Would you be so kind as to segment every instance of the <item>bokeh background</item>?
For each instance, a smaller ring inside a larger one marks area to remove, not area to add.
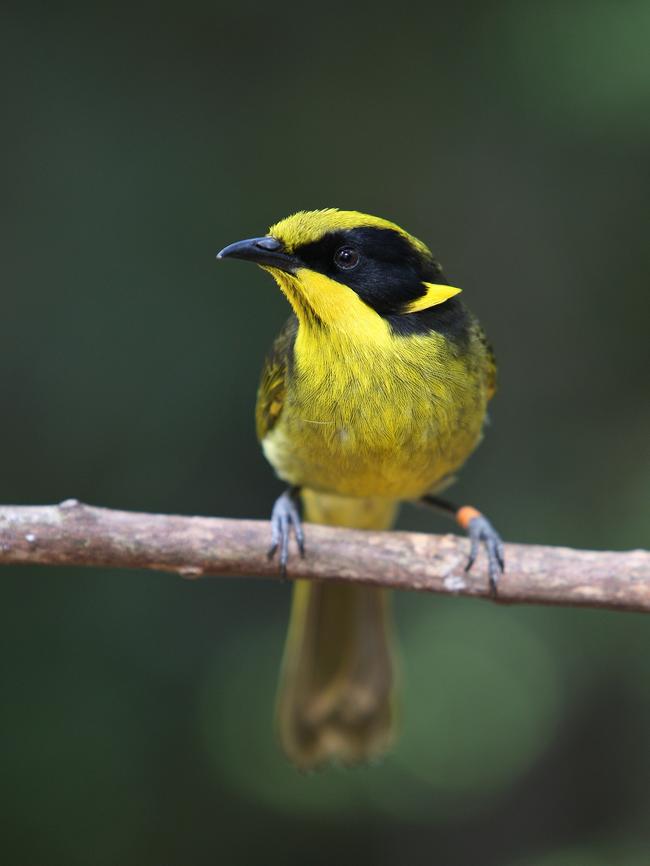
[[[649,300],[650,6],[644,0],[579,2],[396,5],[189,2],[179,3],[3,3],[0,56],[4,65],[0,353],[2,492],[5,503],[46,503],[73,496],[106,506],[162,512],[266,517],[280,488],[255,441],[252,418],[259,365],[288,308],[268,276],[247,266],[215,263],[215,251],[298,209],[334,206],[364,210],[392,218],[429,242],[484,323],[497,349],[502,374],[488,434],[453,494],[481,505],[509,540],[614,549],[648,545],[650,507]],[[189,582],[161,574],[18,568],[2,570],[1,862],[96,866],[164,864],[443,864],[447,866],[641,866],[650,860],[650,620],[639,615],[562,609],[520,608],[410,594],[395,598],[404,669],[403,736],[395,752],[377,767],[304,776],[285,765],[274,744],[271,708],[290,596],[287,584],[220,580]],[[433,516],[408,509],[402,527],[446,530]]]

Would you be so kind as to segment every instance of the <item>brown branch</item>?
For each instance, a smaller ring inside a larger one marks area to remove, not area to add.
[[[145,514],[91,507],[70,499],[56,506],[0,506],[0,564],[32,564],[150,569],[175,572],[189,579],[213,575],[280,577],[276,563],[268,561],[269,523],[261,521]],[[288,569],[289,579],[332,579],[394,588],[470,596],[489,596],[483,553],[469,575],[464,571],[468,550],[467,539],[453,535],[440,536],[402,532],[366,532],[312,525],[307,527],[307,555],[302,560],[294,550]],[[625,552],[583,551],[557,547],[510,544],[506,545],[506,571],[499,584],[499,601],[506,602],[559,604],[650,612],[650,552],[639,550]]]

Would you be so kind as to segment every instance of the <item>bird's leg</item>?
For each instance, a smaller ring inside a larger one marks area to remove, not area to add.
[[[280,553],[279,561],[281,573],[285,576],[288,559],[288,546],[292,528],[301,556],[305,554],[304,537],[299,502],[300,487],[290,487],[275,501],[272,512],[271,520],[272,540],[268,555],[271,560],[279,549]]]
[[[476,559],[480,545],[484,544],[488,557],[488,567],[491,595],[496,598],[498,580],[505,567],[503,542],[500,536],[487,518],[476,509],[471,506],[458,507],[446,500],[433,496],[424,496],[420,501],[454,519],[468,534],[471,546],[466,571],[471,569]]]

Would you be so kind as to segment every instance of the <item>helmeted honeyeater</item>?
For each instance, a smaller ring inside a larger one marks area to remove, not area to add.
[[[299,497],[308,521],[346,527],[388,529],[401,501],[422,500],[454,516],[471,537],[470,568],[481,542],[487,549],[492,590],[503,567],[503,547],[497,532],[482,514],[470,506],[459,508],[437,497],[481,440],[487,404],[495,390],[496,368],[492,350],[479,323],[457,296],[461,290],[450,286],[426,245],[390,221],[356,212],[328,209],[297,213],[273,225],[266,236],[230,244],[217,255],[255,262],[272,275],[294,310],[277,338],[263,368],[256,409],[257,432],[266,456],[288,489],[275,503],[272,516],[272,554],[279,549],[281,569],[286,569],[290,531],[304,551]],[[287,756],[300,768],[312,768],[331,760],[350,765],[377,756],[391,746],[395,725],[395,672],[386,592],[372,587],[300,581],[296,582],[277,705],[278,733]]]

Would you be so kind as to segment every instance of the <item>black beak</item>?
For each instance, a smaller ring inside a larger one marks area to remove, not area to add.
[[[278,240],[270,236],[244,240],[231,244],[220,251],[216,256],[218,260],[228,258],[240,259],[253,262],[259,265],[274,267],[284,271],[293,272],[298,266],[297,259],[285,252],[282,243]]]

